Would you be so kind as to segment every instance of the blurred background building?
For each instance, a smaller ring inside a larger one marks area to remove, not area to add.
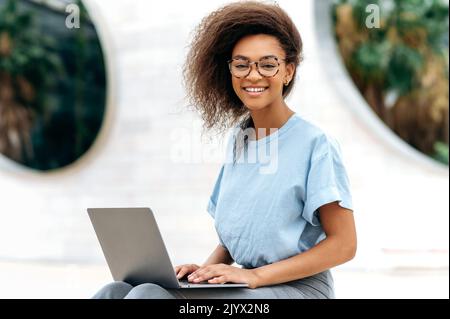
[[[225,138],[221,136],[201,136],[201,121],[185,105],[181,73],[192,30],[204,16],[227,2],[223,1],[182,2],[176,3],[141,0],[76,1],[0,0],[0,274],[2,298],[87,298],[111,279],[107,266],[86,212],[86,207],[125,206],[150,206],[155,213],[173,263],[202,263],[217,244],[213,221],[206,211],[206,205],[224,155]],[[276,2],[290,14],[303,36],[305,58],[299,70],[297,86],[287,102],[290,107],[337,138],[340,143],[352,186],[359,243],[357,258],[335,269],[337,298],[448,298],[449,189],[448,162],[448,1],[394,1],[369,1],[285,0]],[[368,29],[366,22],[377,23],[371,4],[378,5],[380,16],[379,25]],[[79,10],[79,29],[74,18],[74,3]]]

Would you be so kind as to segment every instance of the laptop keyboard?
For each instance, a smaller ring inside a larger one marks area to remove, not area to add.
[[[207,282],[209,281],[207,281],[198,282],[194,283],[190,282],[187,280],[179,280],[179,284],[182,286],[192,285],[203,284],[211,284]]]

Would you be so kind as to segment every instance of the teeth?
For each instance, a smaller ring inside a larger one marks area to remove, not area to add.
[[[261,92],[265,90],[267,88],[245,88],[246,91],[253,92]]]

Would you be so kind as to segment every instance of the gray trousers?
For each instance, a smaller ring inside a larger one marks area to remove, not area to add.
[[[330,270],[312,276],[285,283],[253,289],[247,288],[208,288],[174,289],[166,289],[156,284],[150,283],[142,284],[134,287],[128,283],[122,282],[113,282],[108,284],[95,294],[92,298],[95,299],[335,299],[334,284]]]

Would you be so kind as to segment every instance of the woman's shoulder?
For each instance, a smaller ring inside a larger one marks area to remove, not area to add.
[[[302,144],[303,147],[307,147],[311,151],[312,159],[318,158],[330,152],[340,152],[340,146],[338,141],[329,131],[315,123],[314,121],[297,114],[298,125],[295,125],[293,132],[296,137],[295,140]]]

